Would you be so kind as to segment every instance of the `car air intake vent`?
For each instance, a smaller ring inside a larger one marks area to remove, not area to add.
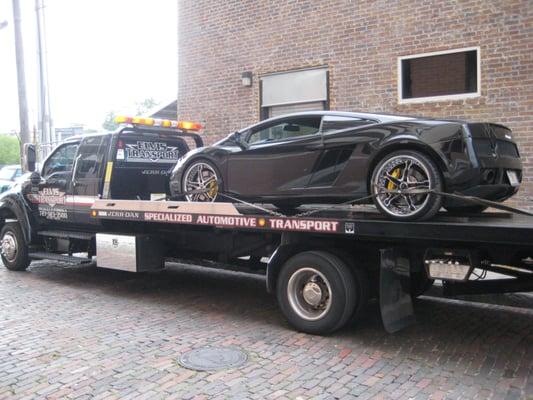
[[[502,156],[518,158],[519,156],[517,146],[513,143],[508,141],[502,140],[498,140],[497,143],[497,153]]]
[[[474,138],[473,141],[474,150],[478,156],[492,156],[495,152],[498,156],[507,157],[518,158],[519,156],[518,150],[515,144],[511,142],[504,140],[497,140],[491,141],[491,139],[485,138]]]

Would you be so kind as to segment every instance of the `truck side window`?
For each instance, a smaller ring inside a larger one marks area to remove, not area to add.
[[[109,137],[107,136],[97,136],[95,137],[89,137],[84,139],[79,148],[78,156],[77,169],[75,173],[75,179],[97,178],[102,167],[105,155],[108,149]]]
[[[47,159],[43,166],[42,172],[42,176],[46,178],[55,173],[71,173],[73,166],[75,157],[78,147],[78,143],[72,143],[63,145],[56,149],[54,153]]]

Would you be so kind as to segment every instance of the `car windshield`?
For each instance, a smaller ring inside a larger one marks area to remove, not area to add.
[[[15,174],[15,173],[17,170],[16,168],[10,167],[5,167],[1,169],[0,170],[0,179],[5,180],[14,180]]]

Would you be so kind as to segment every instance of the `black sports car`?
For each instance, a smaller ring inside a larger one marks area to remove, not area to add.
[[[358,198],[374,196],[373,201],[380,211],[391,218],[405,220],[417,220],[430,218],[442,207],[457,212],[480,212],[485,207],[455,200],[445,199],[427,190],[442,191],[476,196],[495,201],[503,201],[517,192],[521,180],[522,166],[517,146],[509,129],[502,125],[491,123],[473,123],[379,114],[322,111],[297,113],[269,119],[236,132],[216,144],[191,151],[178,161],[171,175],[170,186],[172,197],[196,201],[213,201],[225,194],[248,201],[272,203],[279,207],[294,207],[306,203],[339,203]]]

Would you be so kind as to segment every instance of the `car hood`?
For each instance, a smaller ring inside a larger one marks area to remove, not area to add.
[[[6,185],[10,185],[14,184],[14,181],[8,180],[0,179],[0,186]]]

